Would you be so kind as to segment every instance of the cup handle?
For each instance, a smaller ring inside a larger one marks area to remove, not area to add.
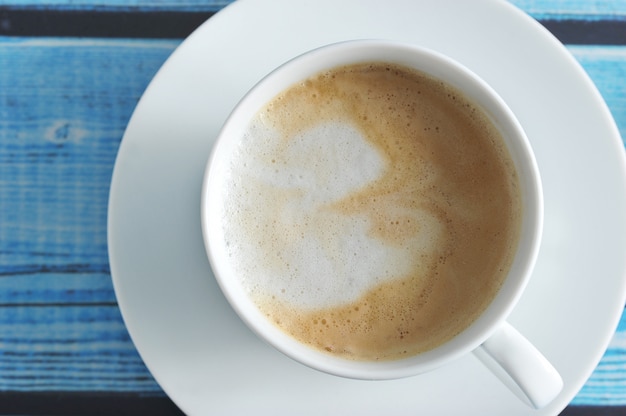
[[[505,385],[523,401],[536,409],[544,407],[550,403],[561,391],[563,387],[563,380],[557,371],[547,359],[520,333],[512,326],[505,321],[498,330],[473,352],[481,362],[495,374]]]

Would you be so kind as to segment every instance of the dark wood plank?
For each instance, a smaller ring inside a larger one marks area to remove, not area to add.
[[[50,36],[124,38],[137,38],[180,39],[184,38],[215,13],[232,2],[228,0],[208,2],[204,4],[197,2],[186,2],[177,6],[172,3],[155,3],[141,2],[129,4],[117,1],[110,1],[105,4],[93,3],[89,1],[52,3],[48,2],[0,3],[0,36]],[[565,44],[626,45],[626,12],[619,2],[614,8],[602,13],[596,8],[590,7],[591,2],[575,1],[562,2],[550,1],[529,3],[523,0],[513,0],[512,3],[529,12]]]
[[[564,411],[560,413],[560,416],[622,416],[626,415],[626,406],[568,406]]]
[[[0,36],[48,36],[124,38],[182,39],[188,36],[201,24],[215,13],[211,11],[189,11],[133,10],[82,10],[30,9],[0,8],[0,18],[3,22],[0,26]]]
[[[118,394],[91,392],[87,393],[79,393],[53,392],[22,393],[10,392],[0,392],[0,413],[18,416],[32,416],[36,415],[57,416],[83,416],[87,415],[116,416],[139,416],[143,415],[156,416],[180,416],[184,413],[170,400],[164,396],[129,394]]]

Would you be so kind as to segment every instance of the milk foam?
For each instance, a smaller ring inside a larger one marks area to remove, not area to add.
[[[409,251],[420,247],[425,252],[440,232],[437,220],[422,218],[422,224],[430,224],[410,244],[399,246],[389,245],[372,236],[372,222],[364,215],[346,215],[332,206],[380,178],[387,162],[375,147],[368,143],[356,128],[345,123],[335,122],[321,123],[297,135],[287,142],[281,139],[280,133],[257,117],[250,126],[230,165],[230,180],[226,181],[224,215],[223,219],[226,243],[243,284],[251,294],[261,291],[288,303],[311,309],[341,305],[355,300],[368,289],[385,281],[405,275],[417,266]],[[424,218],[431,215],[423,211]],[[243,215],[232,215],[233,211]]]
[[[257,115],[228,161],[230,168],[223,183],[222,221],[226,248],[234,271],[261,313],[291,336],[316,349],[355,360],[395,359],[426,351],[444,343],[469,326],[489,305],[506,277],[516,250],[521,221],[521,203],[516,172],[500,133],[485,114],[458,91],[437,80],[410,69],[377,61],[336,68],[319,74],[289,88],[270,101]]]

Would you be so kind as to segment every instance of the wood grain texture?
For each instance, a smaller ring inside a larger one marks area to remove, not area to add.
[[[608,348],[601,361],[590,377],[571,403],[573,405],[616,406],[626,406],[626,313],[621,318],[618,328]],[[623,414],[626,414],[626,407]]]
[[[3,308],[0,325],[8,328],[2,332],[1,390],[24,391],[66,390],[75,391],[160,391],[132,346],[120,316],[118,306],[114,305],[73,306],[58,305]]]
[[[141,362],[127,334],[117,308],[108,268],[106,241],[106,212],[109,182],[117,150],[126,124],[136,103],[155,72],[179,43],[175,41],[112,41],[0,38],[0,211],[2,216],[0,234],[0,390],[99,390],[155,392],[160,391]],[[571,47],[571,51],[593,78],[610,106],[622,132],[626,132],[626,87],[623,82],[626,65],[626,48]],[[624,338],[626,327],[623,323],[603,361],[574,403],[626,403]]]
[[[160,391],[134,349],[119,313],[109,273],[106,239],[106,221],[109,184],[118,147],[126,124],[139,98],[152,77],[179,42],[153,41],[113,41],[0,38],[0,245],[0,390],[53,390]]]
[[[155,10],[168,11],[192,11],[197,12],[218,11],[235,0],[188,0],[173,2],[169,0],[0,0],[0,7],[23,8],[43,8],[59,10],[138,10],[151,11]],[[626,18],[626,0],[621,0],[507,0],[537,19],[580,19],[589,20],[612,19],[621,19]]]
[[[18,36],[77,37],[183,39],[214,13],[233,2],[232,0],[212,0],[205,2],[194,0],[173,3],[161,1],[133,0],[108,0],[104,1],[90,0],[49,0],[45,1],[27,0],[20,1],[0,0],[0,36]],[[562,42],[571,44],[626,45],[626,16],[623,5],[625,0],[611,2],[573,1],[554,0],[550,1],[510,0],[530,13]]]
[[[605,0],[508,0],[513,4],[532,16],[540,20],[545,19],[553,19],[562,20],[569,19],[592,20],[617,20],[626,18],[626,0],[613,0],[609,1]]]
[[[77,10],[84,9],[91,10],[96,9],[103,10],[107,9],[130,10],[143,10],[145,11],[156,10],[197,11],[216,11],[221,9],[235,0],[184,0],[180,1],[164,0],[0,0],[0,7],[23,8],[46,8],[60,10]]]
[[[0,37],[0,392],[130,392],[152,396],[164,395],[143,364],[128,335],[117,306],[109,271],[106,241],[106,217],[109,183],[117,151],[124,129],[137,102],[152,77],[181,41]],[[622,137],[626,136],[626,47],[568,46],[572,53],[594,80],[615,118]],[[572,404],[576,406],[626,406],[626,320],[624,316],[604,358]],[[232,1],[228,0],[193,0],[177,3],[158,0],[48,0],[0,0],[0,7],[76,9],[106,9],[198,11],[215,11]],[[626,20],[626,1],[510,0],[539,19]]]
[[[626,46],[569,46],[568,49],[578,61],[589,75],[605,100],[615,120],[623,140],[626,140]]]

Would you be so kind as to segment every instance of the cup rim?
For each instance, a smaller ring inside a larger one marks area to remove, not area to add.
[[[312,368],[334,375],[358,379],[395,379],[423,373],[434,369],[474,350],[494,333],[515,307],[529,280],[538,254],[543,227],[543,195],[539,170],[529,141],[521,125],[506,103],[491,86],[462,64],[439,52],[417,45],[390,40],[372,39],[357,39],[321,46],[288,60],[260,80],[244,95],[226,120],[215,142],[207,163],[202,186],[201,201],[201,219],[203,239],[209,261],[219,287],[231,306],[243,322],[259,337],[289,357]],[[221,199],[215,194],[213,183],[218,180],[224,168],[220,157],[232,144],[228,137],[237,137],[258,109],[280,92],[297,82],[324,70],[359,62],[386,61],[416,68],[461,90],[484,109],[498,127],[510,133],[504,136],[520,177],[522,187],[523,217],[519,245],[511,270],[503,285],[490,304],[472,324],[455,337],[434,349],[406,358],[376,362],[356,361],[332,356],[315,350],[292,338],[266,319],[233,279],[229,279],[222,245],[214,241],[221,235],[219,219],[214,216],[214,209]],[[324,63],[328,57],[333,57],[330,63]],[[468,85],[458,85],[459,80]]]

